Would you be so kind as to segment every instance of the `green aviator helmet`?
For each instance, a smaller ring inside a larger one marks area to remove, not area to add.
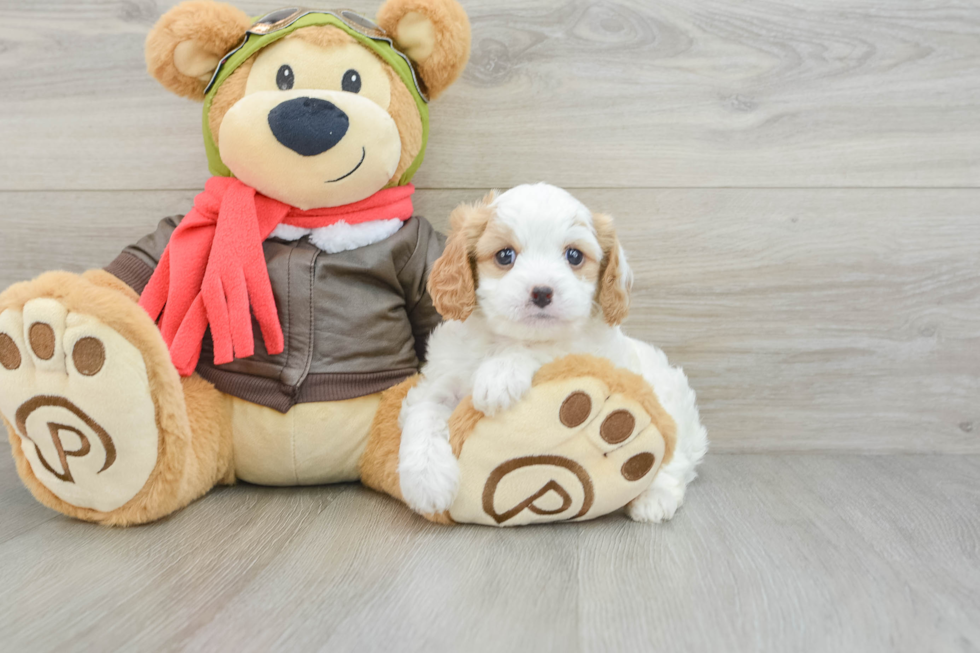
[[[232,173],[222,160],[211,130],[208,117],[213,100],[222,83],[243,63],[263,48],[299,29],[314,26],[334,26],[344,31],[373,52],[394,70],[413,96],[420,115],[422,127],[422,144],[416,157],[395,185],[408,184],[423,161],[429,132],[428,101],[419,78],[409,58],[395,47],[391,38],[376,23],[348,10],[320,11],[297,8],[287,8],[278,10],[257,19],[246,32],[241,43],[221,59],[206,89],[203,110],[203,131],[210,172],[215,176],[232,177]]]

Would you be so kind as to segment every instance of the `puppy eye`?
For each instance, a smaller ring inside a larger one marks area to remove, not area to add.
[[[285,91],[293,88],[295,80],[293,69],[288,65],[282,65],[277,72],[276,83],[279,89]]]
[[[512,266],[516,258],[516,252],[511,248],[506,248],[499,251],[495,254],[495,262],[502,267],[507,267]]]
[[[353,69],[349,69],[344,75],[342,81],[342,90],[348,92],[355,93],[359,93],[361,86],[361,77],[357,71]]]
[[[565,250],[565,257],[568,263],[573,267],[579,267],[584,261],[584,254],[580,250],[570,247]]]

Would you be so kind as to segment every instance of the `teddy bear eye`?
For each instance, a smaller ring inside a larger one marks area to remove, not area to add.
[[[578,267],[584,262],[584,254],[580,250],[570,247],[565,250],[565,257],[568,263],[573,267]]]
[[[342,90],[348,92],[355,93],[359,93],[361,86],[361,77],[357,70],[351,69],[344,74],[342,81]]]
[[[277,72],[276,81],[278,88],[284,91],[292,89],[294,85],[295,79],[294,73],[292,69],[289,65],[282,65]]]
[[[495,255],[495,260],[497,264],[503,267],[507,267],[512,266],[516,258],[516,252],[511,248],[506,248],[499,251]]]

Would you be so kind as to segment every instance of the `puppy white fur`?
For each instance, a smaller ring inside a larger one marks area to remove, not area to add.
[[[671,518],[682,503],[687,485],[696,477],[695,468],[707,451],[707,434],[700,421],[694,393],[681,369],[670,366],[662,350],[624,335],[618,325],[626,317],[632,276],[608,215],[594,214],[566,191],[546,184],[518,186],[498,196],[490,194],[480,204],[458,207],[451,216],[451,230],[445,253],[435,264],[428,285],[434,304],[447,321],[431,334],[422,380],[407,395],[399,418],[402,431],[399,465],[401,490],[408,506],[421,513],[438,513],[451,507],[458,489],[459,469],[449,443],[448,419],[462,398],[472,394],[474,406],[489,416],[507,409],[529,392],[535,372],[547,362],[571,353],[594,354],[645,377],[677,424],[677,445],[672,461],[659,472],[650,488],[628,505],[628,516],[639,521],[659,522]]]

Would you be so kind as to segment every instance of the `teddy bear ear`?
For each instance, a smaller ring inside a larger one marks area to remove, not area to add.
[[[176,6],[164,14],[157,22],[147,37],[145,52],[148,70],[165,88],[176,94],[196,100],[203,100],[205,89],[222,57],[239,43],[252,22],[247,14],[230,5],[209,0],[190,0]]]
[[[456,0],[387,0],[378,13],[377,22],[394,40],[399,48],[415,62],[430,99],[435,99],[460,76],[469,58],[471,38],[470,24],[466,13]]]

